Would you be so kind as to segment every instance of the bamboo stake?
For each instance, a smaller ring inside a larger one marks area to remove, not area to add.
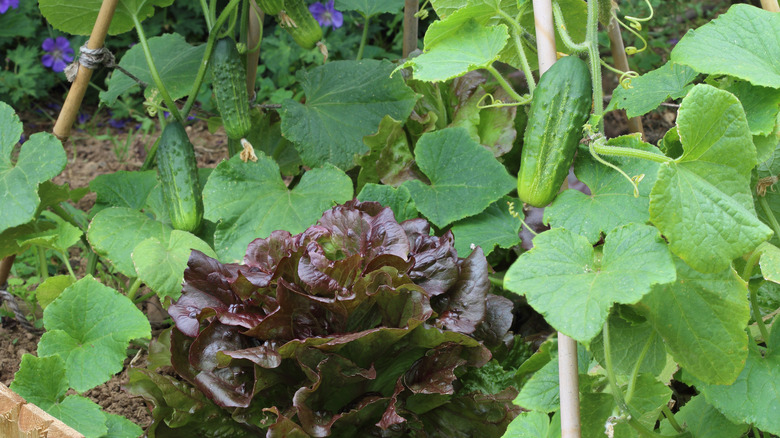
[[[579,398],[577,355],[577,344],[573,339],[558,331],[559,384],[561,415],[561,424],[562,438],[580,438]],[[533,5],[538,55],[540,70],[540,76],[557,61],[556,45],[551,0],[533,0]]]
[[[249,28],[247,36],[247,46],[250,50],[257,46],[256,50],[248,52],[247,57],[247,91],[250,101],[254,100],[255,96],[255,86],[260,50],[259,43],[262,37],[262,22],[264,14],[257,4],[255,0],[250,0]]]
[[[615,68],[624,72],[629,71],[628,63],[624,45],[619,25],[615,17],[612,18],[607,30],[610,41],[611,51],[615,65]],[[633,117],[628,119],[628,128],[630,133],[641,133],[644,138],[644,132],[642,122],[640,117]]]
[[[761,2],[762,8],[768,11],[773,12],[780,12],[780,5],[779,5],[777,0],[761,0]]]
[[[69,138],[72,126],[77,118],[78,112],[92,75],[92,70],[80,64],[77,74],[53,129],[53,134],[64,142]],[[92,50],[102,48],[115,11],[118,4],[118,0],[103,0],[96,22],[89,39],[88,48]]]
[[[418,19],[415,14],[418,12],[419,6],[419,0],[406,0],[404,10],[403,42],[403,58],[407,58],[411,52],[417,49],[418,35]]]

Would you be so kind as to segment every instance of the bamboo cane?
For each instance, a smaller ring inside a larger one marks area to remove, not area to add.
[[[615,65],[615,68],[624,72],[628,72],[629,68],[619,24],[614,16],[612,18],[607,30],[610,41],[611,51]],[[641,133],[644,138],[644,132],[642,122],[640,117],[633,117],[628,119],[628,124],[629,132],[634,133]]]
[[[761,0],[761,2],[762,8],[768,11],[773,12],[780,12],[780,5],[779,5],[777,0]]]
[[[72,127],[76,119],[93,71],[83,65],[80,65],[75,79],[71,86],[70,90],[53,129],[53,134],[64,142],[69,138]],[[103,0],[96,22],[89,39],[88,48],[94,50],[102,48],[115,11],[118,4],[118,0]]]
[[[561,415],[561,424],[562,438],[580,438],[579,398],[577,355],[577,344],[573,339],[558,331],[559,384]],[[557,60],[554,26],[551,0],[533,0],[533,5],[540,75],[552,66]]]
[[[417,49],[418,35],[418,18],[416,17],[419,7],[419,0],[406,0],[404,10],[403,41],[403,58],[407,58],[412,51]]]

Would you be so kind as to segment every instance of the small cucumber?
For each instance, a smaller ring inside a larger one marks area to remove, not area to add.
[[[271,16],[278,15],[284,8],[284,0],[257,0],[257,4],[264,13]]]
[[[212,85],[217,106],[220,112],[227,136],[235,140],[239,140],[247,135],[251,128],[251,123],[246,85],[246,69],[241,60],[234,41],[229,36],[216,41],[211,58]]]
[[[199,229],[204,211],[194,149],[181,122],[174,121],[166,126],[160,138],[157,153],[157,167],[164,201],[169,208],[169,215],[173,228],[194,233]]]
[[[285,0],[284,5],[286,14],[292,21],[291,26],[284,26],[287,31],[298,45],[306,49],[313,49],[323,37],[323,33],[319,24],[307,7],[305,0]]]
[[[536,207],[544,207],[556,197],[572,163],[578,144],[582,136],[582,128],[590,113],[592,101],[590,72],[585,62],[575,56],[568,56],[559,60],[543,74],[534,93],[528,117],[528,122],[524,136],[520,167],[518,175],[518,196],[524,202]]]

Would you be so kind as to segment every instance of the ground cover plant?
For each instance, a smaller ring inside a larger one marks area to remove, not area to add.
[[[735,3],[716,18],[679,38],[665,63],[643,74],[618,70],[601,59],[605,30],[619,19],[639,33],[662,5],[647,1],[644,16],[626,16],[609,1],[556,0],[551,3],[558,61],[548,67],[530,0],[430,0],[416,15],[404,1],[204,0],[187,8],[207,29],[147,35],[149,23],[172,6],[173,0],[119,0],[107,32],[138,42],[118,60],[99,97],[106,105],[142,92],[144,117],[159,122],[160,132],[140,169],[100,175],[83,190],[51,182],[68,164],[60,137],[36,132],[19,145],[23,127],[13,107],[0,101],[0,266],[9,268],[16,255],[32,260],[39,283],[34,293],[15,280],[34,327],[45,328],[35,355],[25,354],[10,388],[89,437],[259,436],[458,436],[559,437],[565,413],[557,344],[575,340],[581,436],[757,437],[780,435],[780,328],[774,323],[780,308],[780,193],[776,189],[780,143],[780,48],[780,13]],[[122,370],[129,351],[146,351],[147,363],[129,368],[127,390],[144,399],[154,420],[144,429],[81,396]],[[39,12],[56,32],[82,37],[92,34],[103,1],[38,0]],[[653,145],[637,133],[606,138],[607,114],[622,109],[630,117],[646,115],[671,100],[679,102],[675,124]],[[227,158],[214,168],[198,168],[187,124],[195,114],[226,134]],[[42,65],[57,69],[73,57],[60,36],[44,43]],[[170,317],[164,330],[154,330],[139,306],[158,299]],[[613,72],[619,81],[605,109],[601,68]],[[531,314],[549,323],[540,339],[523,335]],[[90,191],[97,196],[88,213],[71,206]],[[88,260],[83,271],[70,265],[72,252]],[[49,273],[51,260],[61,260],[68,274]],[[422,40],[409,31],[420,18]],[[0,2],[0,13],[13,9],[17,2]],[[627,54],[648,50],[642,39]],[[17,318],[10,303],[3,315]]]

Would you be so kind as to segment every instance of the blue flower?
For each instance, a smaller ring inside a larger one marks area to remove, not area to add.
[[[11,8],[15,9],[19,7],[19,0],[0,0],[0,14],[4,14]]]
[[[309,8],[310,11],[314,17],[322,27],[332,26],[334,28],[340,28],[343,24],[343,16],[341,12],[336,10],[334,6],[334,0],[330,0],[324,5],[320,2],[313,3]]]
[[[60,36],[55,39],[48,38],[43,42],[42,47],[47,52],[42,58],[42,64],[46,67],[52,68],[52,70],[59,73],[64,71],[68,63],[73,61],[74,50],[70,46],[70,42],[64,37]]]

